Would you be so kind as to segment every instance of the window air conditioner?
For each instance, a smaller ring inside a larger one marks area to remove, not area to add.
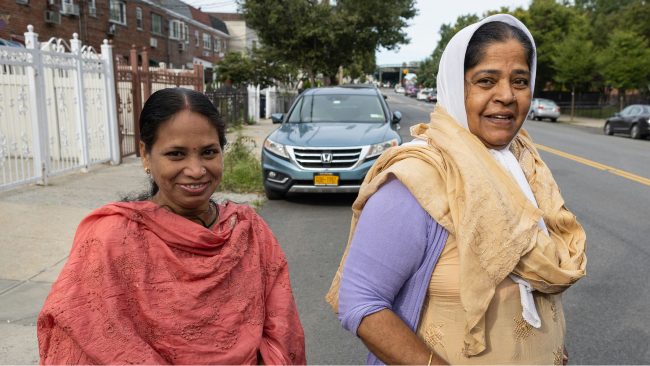
[[[79,9],[78,5],[70,4],[66,3],[62,3],[61,6],[61,14],[72,15],[78,16],[79,14]]]
[[[156,48],[157,46],[157,38],[150,38],[150,47],[152,48]]]
[[[180,42],[179,45],[179,51],[183,51],[187,50],[187,44],[183,42]]]
[[[116,32],[117,28],[115,24],[111,24],[108,29],[107,34],[110,35],[114,35]]]
[[[61,22],[61,18],[60,13],[56,11],[46,10],[45,11],[45,21],[46,23],[55,24],[60,24]]]

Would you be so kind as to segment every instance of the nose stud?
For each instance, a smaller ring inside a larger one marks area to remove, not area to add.
[[[206,169],[204,167],[202,170],[203,173],[206,173]]]

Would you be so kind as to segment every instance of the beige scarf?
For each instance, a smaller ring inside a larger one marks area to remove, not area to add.
[[[444,108],[436,106],[429,125],[421,124],[411,128],[411,135],[427,142],[428,146],[411,145],[392,148],[382,155],[367,174],[357,199],[352,206],[353,214],[349,243],[325,300],[338,312],[338,291],[344,264],[361,211],[369,198],[392,173],[405,185],[429,214],[450,233],[449,239],[457,242],[460,259],[460,297],[466,316],[465,352],[468,356],[480,354],[485,348],[484,315],[498,285],[505,277],[512,273],[530,283],[536,290],[546,293],[560,293],[584,276],[587,262],[584,230],[564,205],[564,201],[548,167],[541,159],[528,134],[522,129],[509,148],[521,165],[538,204],[539,209],[528,199],[509,172],[493,157],[480,140],[453,120]],[[542,216],[551,237],[539,230],[537,222]]]

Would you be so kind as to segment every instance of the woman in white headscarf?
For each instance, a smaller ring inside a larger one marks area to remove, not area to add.
[[[385,152],[368,173],[355,204],[349,245],[326,299],[339,314],[342,326],[360,337],[369,349],[367,364],[562,364],[568,361],[564,340],[566,327],[562,305],[562,293],[586,273],[585,232],[566,207],[550,171],[541,159],[528,134],[522,128],[531,104],[536,68],[534,40],[524,25],[510,15],[496,15],[463,29],[449,43],[442,57],[437,81],[439,102],[428,125],[421,124],[412,128],[413,141]]]

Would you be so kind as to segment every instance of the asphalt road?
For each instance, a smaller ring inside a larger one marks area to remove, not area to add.
[[[588,255],[587,276],[565,292],[563,304],[567,323],[566,345],[570,354],[570,364],[650,364],[650,275],[650,140],[632,140],[626,136],[605,136],[599,130],[559,123],[527,121],[524,127],[539,146],[541,156],[551,169],[569,209],[575,214],[587,233]],[[347,195],[301,195],[288,197],[286,201],[271,201],[259,211],[280,242],[288,259],[294,293],[306,336],[308,362],[312,364],[360,364],[365,362],[366,349],[359,339],[341,328],[338,319],[324,299],[348,240],[351,215],[350,207],[356,196]],[[410,141],[409,126],[428,122],[433,105],[395,94],[384,88],[391,109],[403,113],[401,134],[405,141]]]

